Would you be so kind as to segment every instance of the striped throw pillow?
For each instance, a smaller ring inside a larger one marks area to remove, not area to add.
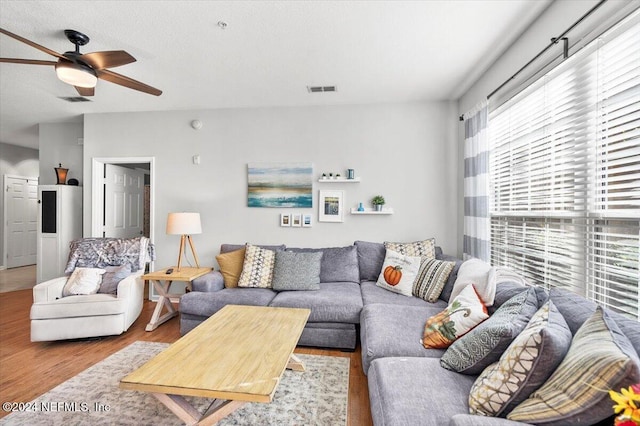
[[[598,307],[593,315],[582,325],[573,338],[569,351],[560,365],[546,382],[526,400],[517,406],[506,418],[512,420],[545,425],[593,424],[612,415],[612,404],[607,391],[611,389],[622,389],[640,381],[640,360],[629,340],[602,308]]]
[[[413,295],[421,298],[428,302],[435,303],[438,299],[455,265],[455,262],[443,261],[432,259],[427,260],[423,259],[421,264],[413,286]]]

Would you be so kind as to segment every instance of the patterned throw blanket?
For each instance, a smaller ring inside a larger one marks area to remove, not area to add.
[[[114,266],[129,265],[132,272],[145,268],[145,264],[155,259],[155,250],[153,244],[150,244],[149,239],[145,237],[127,238],[86,238],[74,240],[70,243],[70,255],[65,269],[65,273],[71,273],[77,267],[103,268],[107,266]]]

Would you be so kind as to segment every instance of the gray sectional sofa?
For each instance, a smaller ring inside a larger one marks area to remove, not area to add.
[[[442,368],[439,360],[446,350],[422,348],[421,340],[426,319],[442,311],[447,305],[461,261],[445,255],[436,247],[436,258],[457,262],[438,301],[430,303],[416,297],[408,297],[382,289],[375,284],[382,267],[386,251],[383,244],[360,241],[356,241],[353,246],[323,249],[320,291],[287,291],[278,293],[269,289],[225,289],[221,275],[216,271],[193,282],[193,291],[183,296],[180,306],[181,316],[181,333],[186,333],[226,304],[299,307],[311,308],[312,312],[299,344],[303,346],[314,346],[354,350],[356,346],[358,326],[362,353],[363,371],[368,376],[369,394],[372,417],[375,425],[448,425],[452,426],[475,425],[520,425],[524,424],[502,418],[486,417],[469,414],[469,393],[477,376],[461,374]],[[536,287],[535,293],[540,305],[550,298],[566,320],[572,334],[594,313],[596,304],[565,290],[553,289],[549,292]],[[640,353],[640,327],[638,322],[614,313],[610,313],[622,332],[629,338],[636,352]],[[503,282],[498,285],[492,313],[510,298],[526,289],[518,282]],[[221,252],[237,249],[242,246],[223,245]],[[293,251],[319,249],[288,249]]]

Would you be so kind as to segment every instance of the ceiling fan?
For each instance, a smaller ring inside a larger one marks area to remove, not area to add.
[[[63,31],[69,41],[75,45],[75,51],[69,51],[61,54],[6,30],[0,27],[0,33],[4,34],[50,55],[56,57],[58,61],[37,60],[13,58],[0,58],[0,62],[22,64],[54,66],[59,79],[68,84],[73,85],[81,96],[93,96],[98,78],[135,90],[157,96],[163,94],[161,90],[107,69],[135,62],[135,58],[124,50],[95,52],[80,54],[80,46],[86,45],[90,40],[88,36],[77,31],[68,29]]]

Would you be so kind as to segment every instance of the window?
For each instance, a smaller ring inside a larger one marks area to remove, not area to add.
[[[494,265],[508,266],[522,273],[530,282],[548,287],[562,287],[572,290],[628,316],[640,319],[640,275],[639,271],[640,245],[640,16],[637,12],[490,114],[491,260]]]

